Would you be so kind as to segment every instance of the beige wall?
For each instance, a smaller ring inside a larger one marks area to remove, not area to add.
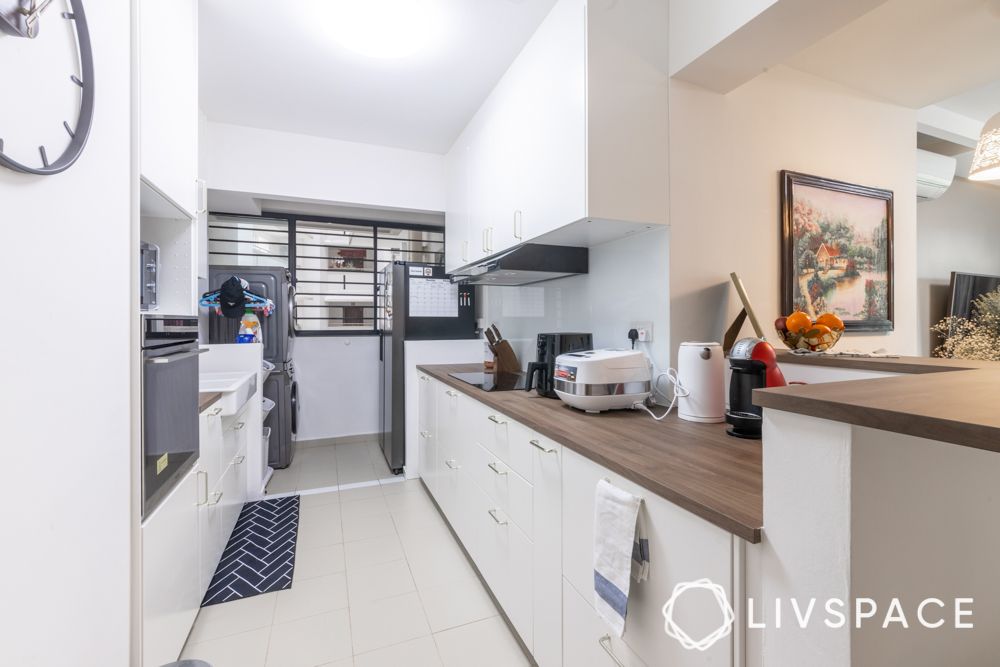
[[[895,192],[895,332],[882,335],[853,335],[842,340],[839,348],[871,350],[883,347],[897,354],[915,354],[918,348],[916,294],[915,111],[870,99],[840,85],[784,67],[776,67],[725,96],[673,79],[670,98],[671,205],[670,284],[671,305],[671,343],[674,348],[683,340],[719,340],[739,308],[739,301],[727,280],[730,270],[740,274],[767,335],[779,311],[780,237],[778,171],[788,169],[891,190]]]
[[[1000,254],[996,251],[1000,245],[1000,188],[957,178],[949,190],[939,199],[919,204],[917,210],[918,234],[918,308],[920,328],[919,342],[921,354],[927,355],[937,343],[929,330],[930,325],[945,316],[947,310],[950,275],[952,271],[993,275],[1000,275]]]

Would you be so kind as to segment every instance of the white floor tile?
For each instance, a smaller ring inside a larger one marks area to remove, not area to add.
[[[365,462],[363,463],[349,463],[339,464],[338,473],[338,484],[349,484],[367,481],[374,481],[380,479],[371,463]]]
[[[441,667],[442,663],[439,657],[435,643],[431,637],[427,636],[385,648],[355,656],[354,660],[355,667]]]
[[[267,494],[272,494],[292,492],[296,491],[298,488],[299,475],[300,471],[298,467],[289,466],[285,469],[275,470],[267,484],[266,491]]]
[[[343,538],[345,542],[349,542],[387,535],[395,534],[395,526],[390,515],[386,513],[369,516],[346,516],[343,521]]]
[[[430,498],[420,489],[413,490],[408,492],[391,493],[388,489],[395,485],[391,484],[383,487],[383,492],[385,495],[385,501],[389,511],[393,512],[415,508],[428,509],[433,511],[437,516],[437,510]]]
[[[478,581],[462,581],[422,589],[419,593],[433,633],[496,616],[499,612],[482,584]]]
[[[395,534],[389,534],[381,536],[345,543],[346,565],[348,570],[367,567],[384,563],[401,560],[405,558],[401,542]]]
[[[311,548],[329,546],[341,543],[344,539],[341,525],[339,504],[331,504],[329,505],[308,507],[301,509],[300,514],[297,543],[297,548]]]
[[[395,597],[415,590],[415,585],[406,561],[402,560],[347,571],[349,599],[351,605],[370,602],[385,598]]]
[[[334,492],[307,494],[301,495],[300,506],[302,509],[334,504],[340,503],[340,494],[334,490]]]
[[[324,663],[318,667],[355,667],[355,664],[353,658],[347,658],[347,659],[335,661],[335,662]]]
[[[271,629],[265,628],[217,639],[187,645],[181,655],[182,659],[199,659],[209,663],[214,667],[264,667]]]
[[[389,512],[389,508],[384,497],[381,495],[363,499],[341,502],[341,511],[342,517],[353,516],[361,517],[370,516],[376,514],[383,514]]]
[[[437,633],[434,636],[444,667],[467,667],[472,664],[478,667],[516,667],[530,665],[508,627],[499,616]]]
[[[414,492],[423,492],[423,485],[420,479],[408,479],[399,481],[398,477],[384,483],[382,485],[383,492],[386,496],[394,494],[398,494]]]
[[[411,593],[397,597],[384,599],[373,602],[351,606],[350,611],[352,635],[355,655],[364,653],[428,635],[430,631],[422,605],[416,593]]]
[[[383,496],[383,491],[379,483],[374,483],[345,489],[341,489],[340,494],[341,498],[341,502],[348,502],[370,498]]]
[[[438,544],[422,550],[407,552],[407,560],[417,587],[421,590],[441,585],[479,580],[476,573],[464,555],[457,546]]]
[[[245,632],[256,629],[269,627],[273,621],[277,593],[268,593],[201,608],[187,642],[192,644]]]
[[[322,463],[324,464],[311,465],[303,470],[298,481],[298,489],[302,490],[329,487],[339,485],[339,476],[338,467],[330,463]]]
[[[346,567],[345,551],[342,543],[326,547],[308,548],[297,548],[295,554],[294,581],[298,581],[345,571]]]
[[[325,663],[350,658],[352,653],[351,626],[347,610],[339,610],[286,623],[277,624],[272,628],[266,663],[267,667],[312,667]]]
[[[278,592],[274,621],[277,624],[348,607],[346,575],[342,572],[330,575],[302,580],[294,579],[292,588]]]

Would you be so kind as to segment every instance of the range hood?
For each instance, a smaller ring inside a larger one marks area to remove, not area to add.
[[[520,286],[575,275],[589,273],[589,250],[585,247],[578,247],[532,243],[526,243],[455,270],[451,273],[453,281],[474,284],[505,286]]]

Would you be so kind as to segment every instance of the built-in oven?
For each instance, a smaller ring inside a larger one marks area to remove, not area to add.
[[[199,459],[199,421],[198,404],[199,382],[199,354],[205,351],[198,348],[198,318],[153,314],[142,315],[142,515],[147,517]]]

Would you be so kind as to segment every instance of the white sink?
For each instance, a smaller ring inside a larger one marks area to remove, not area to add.
[[[257,374],[253,372],[226,371],[228,372],[202,372],[199,376],[199,392],[206,393],[217,392],[223,394],[215,406],[222,408],[221,416],[232,416],[239,412],[256,390]]]

